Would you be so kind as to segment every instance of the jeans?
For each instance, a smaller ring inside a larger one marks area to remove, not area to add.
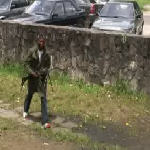
[[[44,124],[48,122],[49,120],[47,106],[47,102],[46,95],[43,97],[41,97],[41,106],[42,120],[42,124]],[[32,98],[34,93],[27,92],[29,93],[26,95],[26,96],[24,104],[24,112],[28,112],[29,110],[30,105],[31,101]]]

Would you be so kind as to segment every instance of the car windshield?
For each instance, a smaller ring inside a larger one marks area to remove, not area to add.
[[[105,3],[109,1],[110,0],[95,0],[97,4],[98,3],[99,4],[103,2]]]
[[[88,0],[75,0],[80,4],[89,4],[91,2]]]
[[[26,9],[25,13],[32,14],[47,15],[49,15],[52,10],[54,3],[54,1],[34,1],[34,2],[31,6]]]
[[[134,16],[134,12],[133,5],[130,3],[107,3],[100,12],[100,16],[103,17],[122,18],[120,17],[125,18],[133,18]]]
[[[11,5],[12,0],[0,0],[0,10],[9,10]]]
[[[83,5],[90,4],[90,1],[88,0],[73,0],[75,1],[77,5]]]

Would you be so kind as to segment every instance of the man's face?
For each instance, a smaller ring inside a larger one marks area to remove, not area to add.
[[[39,50],[43,50],[45,46],[45,42],[42,40],[40,40],[39,43]]]

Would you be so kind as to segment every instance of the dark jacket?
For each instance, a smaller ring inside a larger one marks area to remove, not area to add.
[[[45,52],[47,51],[44,51],[41,57],[41,61],[39,61],[38,49],[36,47],[36,49],[31,51],[25,61],[25,70],[27,71],[29,79],[28,77],[28,92],[37,92],[42,96],[46,94],[47,76],[49,72],[50,64],[50,56]],[[39,74],[39,76],[38,77],[34,77],[32,74],[32,72],[35,72]]]

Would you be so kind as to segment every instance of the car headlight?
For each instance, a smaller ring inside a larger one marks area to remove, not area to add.
[[[5,16],[0,16],[0,20],[1,20],[5,19]]]

